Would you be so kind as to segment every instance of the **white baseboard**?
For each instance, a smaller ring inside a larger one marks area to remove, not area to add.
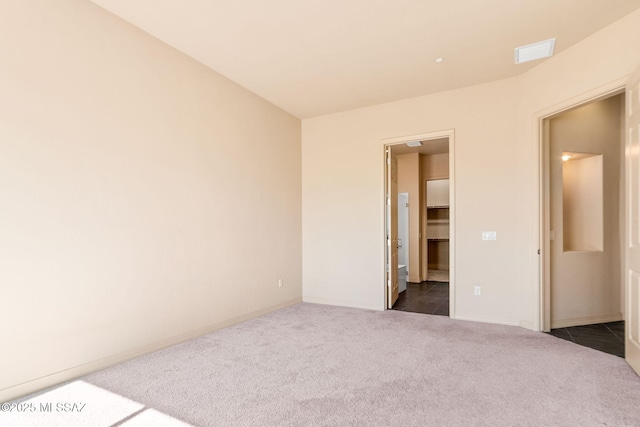
[[[321,298],[317,297],[303,296],[303,302],[327,305],[356,308],[372,310],[379,311],[383,311],[385,308],[381,305],[376,306],[368,304],[362,304],[357,302],[332,299],[328,298]]]
[[[561,328],[594,324],[620,321],[624,320],[622,313],[617,313],[609,315],[592,316],[577,318],[553,320],[552,318],[551,325],[551,329]]]
[[[522,328],[527,329],[533,331],[539,332],[539,330],[534,328],[534,323],[531,321],[520,320],[518,326],[520,326]]]
[[[302,302],[301,297],[292,300],[242,315],[182,334],[152,343],[129,351],[123,352],[81,365],[31,380],[27,382],[0,390],[0,404],[55,385],[60,384],[125,361],[139,357],[180,343],[248,320]]]
[[[495,324],[501,325],[514,326],[521,326],[521,321],[514,319],[492,318],[488,318],[469,316],[455,316],[455,320],[471,321],[475,322]]]

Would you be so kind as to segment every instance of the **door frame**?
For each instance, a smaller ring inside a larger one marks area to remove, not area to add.
[[[383,281],[382,285],[384,289],[383,295],[384,299],[383,306],[386,309],[390,309],[387,303],[389,290],[387,284],[387,276],[386,265],[388,256],[386,231],[387,217],[387,211],[386,207],[388,198],[387,178],[389,173],[386,154],[387,149],[395,145],[399,145],[418,140],[423,141],[448,138],[449,152],[450,206],[449,211],[450,215],[449,230],[449,266],[450,270],[449,295],[449,317],[455,319],[455,253],[456,208],[455,189],[455,134],[454,129],[446,129],[446,130],[389,138],[381,140],[384,172],[384,182],[382,198],[384,210],[382,229],[382,238],[384,254],[383,258],[384,262],[382,266],[383,272]]]
[[[400,237],[400,232],[398,232],[398,236],[399,240],[402,237],[403,241],[403,247],[405,250],[405,262],[407,273],[409,272],[409,253],[408,248],[410,232],[409,227],[409,210],[408,206],[403,209],[403,217],[405,225],[405,231],[404,235]],[[398,192],[398,196],[402,195],[406,195],[407,204],[411,203],[409,199],[409,192]],[[398,214],[398,220],[400,223],[400,214]],[[400,204],[397,205],[400,207]],[[400,212],[400,208],[398,211]],[[397,202],[400,203],[400,201]]]
[[[551,266],[550,245],[550,202],[549,173],[549,131],[548,120],[553,116],[572,109],[625,92],[627,77],[624,77],[608,84],[582,94],[535,113],[533,126],[538,147],[538,219],[537,237],[539,244],[536,256],[538,265],[538,277],[534,292],[534,330],[549,332],[551,325],[551,285],[550,270]],[[624,295],[623,306],[623,316],[625,315],[626,291],[626,286],[622,286]],[[626,258],[625,254],[621,252],[622,263],[621,267],[624,273]],[[624,157],[621,157],[620,167],[623,174],[625,165]],[[626,229],[626,216],[620,218],[623,222],[620,229]],[[626,202],[622,197],[620,203],[620,208],[624,211]],[[622,179],[622,194],[625,194],[625,183]],[[622,139],[623,146],[626,138]],[[622,273],[621,277],[625,277]]]

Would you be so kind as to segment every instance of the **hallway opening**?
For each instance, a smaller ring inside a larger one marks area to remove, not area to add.
[[[582,345],[624,357],[624,307],[625,299],[623,266],[624,240],[624,127],[625,95],[619,91],[548,116],[542,121],[543,135],[543,163],[544,176],[543,191],[545,224],[543,245],[544,251],[544,303],[543,330],[557,337]]]
[[[452,147],[453,131],[429,138],[418,138],[385,145],[387,164],[385,206],[386,210],[385,235],[387,240],[386,269],[387,308],[429,314],[453,316],[452,285],[453,270],[452,255],[454,247],[453,237],[454,209],[452,201],[454,192]]]

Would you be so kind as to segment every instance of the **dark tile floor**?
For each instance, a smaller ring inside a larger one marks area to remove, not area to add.
[[[396,310],[419,313],[428,314],[449,316],[449,282],[426,281],[419,283],[407,283],[407,291],[401,292],[398,299],[392,308]]]
[[[624,338],[624,321],[614,322],[590,325],[553,329],[551,330],[550,334],[556,337],[571,341],[578,344],[624,358],[625,347]]]

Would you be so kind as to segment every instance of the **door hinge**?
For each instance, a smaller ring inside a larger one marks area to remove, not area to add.
[[[539,248],[537,251],[538,256],[539,255],[541,254],[541,250]]]

